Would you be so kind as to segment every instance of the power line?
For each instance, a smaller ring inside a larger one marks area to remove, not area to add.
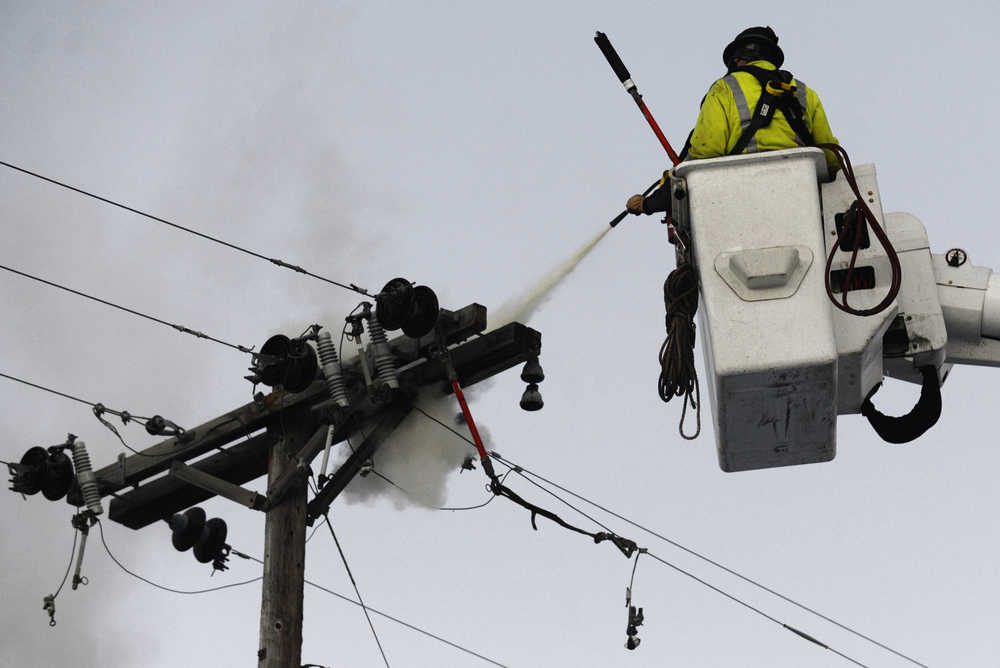
[[[633,583],[639,556],[644,553],[659,562],[694,580],[720,594],[792,632],[806,640],[832,652],[850,662],[862,667],[867,668],[864,664],[818,640],[814,637],[786,623],[780,621],[745,601],[698,577],[686,570],[650,552],[644,548],[639,548],[633,565],[632,576],[629,586],[630,592]],[[511,467],[510,471],[517,472],[521,477],[549,494],[567,506],[613,534],[612,530],[575,506],[527,477],[519,468]]]
[[[138,451],[127,444],[117,429],[102,417],[105,412],[121,418],[124,425],[133,420],[142,425],[151,418],[135,415],[125,410],[116,410],[108,408],[101,403],[91,401],[10,375],[0,372],[1,377],[74,401],[93,407],[95,417],[116,435],[124,447],[136,455],[154,458],[159,458],[163,455],[151,455]]]
[[[518,473],[529,482],[526,473],[618,519],[692,555],[781,599],[885,650],[907,661],[923,668],[928,666],[878,641],[799,602],[708,557],[599,504],[513,462],[492,451],[489,455]],[[473,441],[447,424],[415,406],[417,411],[471,445],[474,445]],[[549,492],[558,499],[600,526],[605,526],[591,517],[555,495]],[[789,626],[793,632],[813,641],[809,636]],[[849,656],[844,658],[853,661]]]
[[[198,231],[95,194],[4,161],[0,161],[1,165],[105,203],[194,235],[207,240],[271,263],[309,276],[339,287],[364,295],[369,296],[368,291],[353,284],[344,284],[311,272],[301,267],[276,258],[270,258],[264,255]]]
[[[771,616],[750,604],[734,596],[670,562],[652,553],[647,551],[649,557],[681,573],[759,615],[809,641],[833,652],[845,659],[863,668],[867,668],[866,665],[832,648],[809,635]]]
[[[435,640],[480,659],[483,661],[502,668],[506,668],[505,664],[496,661],[463,646],[448,640],[421,628],[372,607],[365,605],[368,611]],[[358,601],[309,580],[305,579],[305,583],[323,592],[331,595],[344,601],[360,607],[362,604]],[[232,554],[264,565],[262,560],[234,549]]]
[[[745,601],[698,577],[686,570],[650,552],[645,548],[639,548],[633,565],[632,576],[629,586],[629,593],[631,591],[639,556],[644,553],[659,562],[694,580],[720,594],[792,632],[806,640],[832,652],[850,662],[862,667],[867,668],[864,664],[818,640],[814,637],[786,623],[780,621]],[[570,503],[549,490],[529,479],[522,471],[512,467],[508,472],[513,471],[518,473],[521,477],[549,494],[567,506],[613,534],[611,529]]]
[[[184,595],[192,595],[203,594],[246,585],[256,582],[261,581],[263,576],[243,581],[200,590],[181,590],[161,585],[135,573],[126,567],[114,556],[109,547],[105,538],[103,530],[103,523],[98,519],[97,524],[102,543],[108,555],[116,565],[131,576],[159,589],[172,593]]]
[[[367,608],[364,603],[358,587],[349,566],[344,553],[327,514],[325,514],[324,518],[345,567],[346,571],[353,586],[359,602],[372,632],[386,667],[389,668],[389,664],[383,647],[378,637]]]
[[[364,607],[368,611],[449,646],[501,668],[506,668],[505,664],[496,661],[474,651],[386,613],[304,578],[305,583],[328,594],[355,605]],[[172,593],[187,595],[203,594],[241,586],[261,581],[263,576],[244,581],[201,590],[179,590],[161,585],[135,573],[123,565],[111,552],[104,535],[102,521],[97,522],[102,543],[109,556],[117,566],[130,575],[156,588]],[[263,560],[231,548],[231,554],[264,565]]]
[[[491,452],[491,456],[508,466],[512,465],[526,474],[533,476],[582,501],[691,555],[724,571],[758,588],[824,620],[893,654],[922,668],[928,668],[928,666],[838,621],[775,590],[684,545],[638,523],[563,486],[517,464],[501,456],[497,453]]]
[[[230,343],[185,326],[169,322],[153,316],[114,303],[34,275],[0,264],[0,269],[7,271],[44,284],[125,312],[172,328],[177,331],[224,345],[244,353],[253,353],[252,348]]]

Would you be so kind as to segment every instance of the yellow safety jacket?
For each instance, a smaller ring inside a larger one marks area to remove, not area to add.
[[[692,159],[726,156],[736,145],[744,128],[748,127],[761,93],[761,85],[752,74],[745,72],[733,72],[715,82],[704,99],[698,119],[691,136],[689,154]],[[758,130],[743,153],[793,148],[803,146],[803,142],[787,122],[782,111],[777,109],[770,124]],[[816,143],[838,143],[831,130],[819,96],[801,81],[796,79],[796,95],[805,113],[805,121]],[[771,62],[759,60],[749,64],[769,71],[778,69]],[[831,171],[838,166],[835,156],[826,150],[826,158]]]

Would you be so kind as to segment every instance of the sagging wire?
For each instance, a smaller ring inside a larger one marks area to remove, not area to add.
[[[172,323],[150,315],[114,303],[34,275],[0,264],[0,269],[7,271],[44,284],[125,312],[172,328],[177,331],[214,342],[237,350],[244,353],[253,353],[252,347],[233,344],[179,324]]]
[[[263,576],[243,581],[200,590],[181,590],[165,586],[152,581],[136,573],[129,569],[120,562],[111,551],[106,540],[103,529],[103,524],[99,519],[96,523],[98,527],[101,541],[108,555],[117,566],[131,576],[156,588],[172,593],[184,595],[192,595],[203,594],[242,586],[263,580]]]
[[[342,548],[330,521],[327,513],[324,513],[324,519],[329,529],[353,587],[378,647],[386,667],[389,668],[389,664],[383,647],[380,641],[360,592],[358,586],[352,573]]]
[[[929,668],[928,666],[824,614],[781,593],[776,590],[733,569],[689,547],[632,520],[612,510],[504,457],[494,451],[490,455],[507,466],[513,466],[517,472],[532,476],[537,479],[650,535],[764,591],[878,647],[921,668]]]
[[[480,659],[485,662],[502,668],[506,668],[505,664],[496,661],[463,646],[448,640],[421,628],[372,607],[365,605],[368,611],[397,624]],[[360,602],[321,585],[308,579],[304,579],[305,584],[348,603],[361,607]],[[264,562],[260,559],[234,549],[231,554],[263,565]],[[318,528],[323,524],[317,524]]]
[[[223,240],[167,220],[73,186],[48,177],[7,162],[0,161],[1,165],[105,203],[194,235],[201,238],[266,261],[277,266],[292,270],[353,292],[368,296],[368,291],[353,284],[344,284],[311,272],[298,265],[292,264],[280,259],[268,257],[264,255]]]
[[[637,548],[634,542],[611,531],[591,532],[569,523],[556,514],[526,500],[500,481],[493,469],[491,458],[486,452],[468,408],[457,382],[453,380],[453,385],[457,390],[456,395],[461,403],[466,423],[476,441],[471,441],[463,435],[417,406],[413,406],[419,413],[444,427],[464,440],[473,444],[479,452],[484,471],[490,479],[490,491],[496,496],[502,496],[529,511],[532,528],[537,531],[537,516],[540,515],[566,529],[589,537],[596,543],[611,541],[628,559]]]
[[[867,668],[864,664],[822,642],[814,637],[765,613],[761,610],[737,597],[715,586],[672,563],[651,553],[648,549],[635,546],[636,557],[629,586],[626,591],[626,605],[628,609],[627,636],[625,647],[631,650],[636,649],[640,643],[637,629],[644,621],[644,610],[632,605],[632,589],[639,556],[645,554],[704,585],[728,598],[778,624],[787,630],[859,666]],[[599,524],[599,523],[581,510],[549,490],[546,490],[553,496],[572,509]],[[519,472],[522,478],[528,479],[523,473]]]
[[[74,528],[73,537],[69,560],[65,572],[59,585],[55,592],[43,597],[43,609],[49,616],[49,626],[54,628],[57,624],[55,617],[55,602],[66,582],[73,565],[79,531]]]
[[[924,664],[872,638],[740,573],[626,517],[530,470],[502,456],[494,450],[489,455],[526,479],[528,474],[614,517],[710,564],[837,627],[850,633],[921,668],[930,668]],[[413,407],[420,413],[469,444],[474,445],[471,440],[442,421],[427,413],[418,407]],[[813,642],[819,642],[791,626],[786,626],[774,618],[764,615],[773,621],[802,637]],[[714,589],[715,587],[671,564],[667,564],[677,570]],[[563,503],[587,517],[582,511],[560,498]],[[648,549],[644,552],[660,561],[666,561],[650,553]],[[727,596],[732,596],[720,590],[716,590]],[[849,657],[843,656],[846,660],[855,661]],[[839,655],[835,649],[827,648]],[[740,601],[742,605],[750,606]]]

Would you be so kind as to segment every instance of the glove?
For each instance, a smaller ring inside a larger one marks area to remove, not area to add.
[[[626,208],[628,212],[637,215],[644,213],[643,206],[644,198],[641,194],[637,194],[630,197],[627,201]]]

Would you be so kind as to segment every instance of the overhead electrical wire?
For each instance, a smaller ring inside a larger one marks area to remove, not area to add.
[[[98,519],[97,524],[101,541],[108,555],[118,567],[133,577],[142,581],[156,588],[172,593],[184,595],[192,595],[203,594],[238,587],[263,580],[263,576],[243,581],[200,590],[182,590],[169,587],[159,584],[139,575],[126,567],[117,559],[111,551],[106,540],[103,530],[103,523]]]
[[[94,402],[38,384],[4,373],[0,372],[0,377],[6,378],[33,388],[42,390],[61,397],[90,406],[98,420],[116,435],[124,447],[136,455],[154,458],[161,458],[167,455],[151,455],[139,451],[128,445],[117,429],[101,416],[105,413],[112,414],[122,419],[123,424],[133,421],[139,424],[145,424],[150,418],[133,414],[128,411],[111,409],[99,402]]]
[[[446,639],[370,606],[364,606],[368,611],[435,640],[480,659],[483,661],[502,668],[506,668],[506,665]],[[357,606],[362,607],[360,602],[321,585],[308,579],[304,579],[305,583],[325,593]],[[231,554],[263,565],[264,562],[260,559],[233,549]]]
[[[867,668],[866,665],[818,640],[814,637],[800,630],[769,615],[758,608],[710,583],[696,576],[692,573],[650,552],[645,548],[638,548],[629,586],[629,592],[633,582],[638,559],[641,554],[647,554],[655,560],[694,580],[720,594],[809,641],[838,655],[846,660],[863,668]],[[533,481],[524,474],[522,470],[517,472],[512,466],[508,473],[515,470],[522,478],[538,487],[581,515],[608,531],[613,532],[610,528],[556,494]]]
[[[491,450],[490,456],[527,480],[530,475],[610,515],[714,566],[831,624],[922,668],[929,668],[925,664],[811,608],[706,556],[603,506],[508,459]],[[444,422],[415,406],[415,410],[469,444],[475,445],[470,439]],[[610,531],[607,527],[571,504],[549,491],[550,494],[592,521]],[[791,627],[787,627],[794,633],[816,643],[815,639]],[[844,658],[853,661],[849,656]]]
[[[735,602],[792,632],[802,638],[834,653],[848,661],[864,668],[868,668],[866,665],[826,644],[812,636],[800,630],[769,615],[758,608],[712,584],[696,576],[692,573],[652,553],[646,548],[638,548],[629,585],[629,593],[631,591],[639,556],[646,553],[655,560],[690,578]],[[611,529],[572,504],[530,479],[521,471],[516,471],[522,478],[535,485],[578,513],[611,533]],[[510,471],[516,470],[512,467]]]
[[[111,551],[104,535],[102,523],[99,519],[97,523],[101,540],[107,554],[118,567],[130,575],[156,588],[172,593],[186,595],[204,594],[254,583],[263,580],[262,576],[248,580],[200,590],[181,590],[161,585],[137,574],[123,565],[114,555]],[[487,657],[474,651],[372,607],[365,605],[366,610],[421,634],[501,668],[506,668],[504,664]],[[323,592],[360,607],[364,604],[309,580],[305,579],[305,583]],[[262,560],[235,549],[231,549],[232,555],[264,565]]]
[[[930,668],[924,664],[854,629],[751,578],[715,560],[636,522],[561,485],[515,463],[494,452],[490,455],[507,466],[516,466],[515,470],[534,477],[632,526],[748,583],[829,623],[922,668]]]
[[[0,264],[0,269],[7,271],[44,284],[125,312],[172,328],[177,331],[214,342],[237,350],[244,353],[253,353],[252,348],[243,345],[233,344],[179,324],[172,323],[164,320],[80,291],[5,265]]]
[[[389,663],[384,650],[362,597],[345,555],[327,514],[324,514],[324,519],[328,527],[346,570],[364,614],[367,620],[384,662],[387,668],[389,668]]]
[[[369,297],[368,291],[353,284],[345,284],[311,272],[301,267],[276,258],[272,258],[218,238],[181,225],[71,185],[4,161],[0,161],[1,165],[39,179],[138,215],[224,246],[229,248],[266,261],[277,266],[286,268],[334,285]]]
[[[667,566],[741,605],[759,615],[809,641],[834,653],[848,661],[863,668],[868,668],[866,665],[847,655],[831,647],[811,636],[777,619],[748,603],[738,598],[668,561],[647,550],[646,554],[651,558]]]

